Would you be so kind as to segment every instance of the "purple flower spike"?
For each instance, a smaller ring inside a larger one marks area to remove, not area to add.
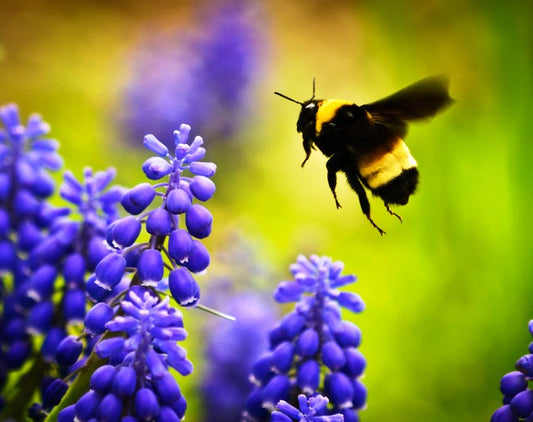
[[[326,257],[312,256],[308,258],[302,256],[290,267],[294,280],[281,282],[274,297],[281,303],[296,302],[295,310],[284,317],[279,325],[270,332],[271,351],[254,366],[253,379],[257,386],[250,396],[245,415],[249,416],[246,422],[270,420],[257,411],[258,400],[262,408],[271,408],[273,392],[278,393],[277,400],[283,400],[271,415],[272,420],[287,421],[358,421],[357,411],[366,403],[366,389],[358,379],[365,369],[366,361],[357,348],[360,342],[360,330],[353,323],[342,320],[341,306],[350,311],[361,312],[363,303],[358,295],[339,291],[336,287],[345,285],[356,280],[354,276],[341,275],[343,265]],[[290,377],[290,391],[279,388],[280,377]],[[295,393],[300,393],[297,403],[293,397]]]

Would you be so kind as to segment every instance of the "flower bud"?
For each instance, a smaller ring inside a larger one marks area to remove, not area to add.
[[[136,414],[137,417],[142,420],[153,420],[158,414],[160,409],[157,397],[151,389],[147,388],[140,388],[135,395],[134,405]]]
[[[152,180],[157,180],[171,173],[173,169],[172,165],[167,161],[162,158],[158,157],[150,157],[143,163],[142,168],[143,171],[148,178]]]
[[[111,236],[114,244],[122,248],[130,246],[135,242],[141,231],[142,226],[140,221],[133,216],[128,216],[114,222],[113,224]]]
[[[143,144],[146,148],[159,155],[163,157],[165,157],[169,152],[167,147],[153,135],[149,134],[144,137]]]
[[[350,347],[346,349],[345,348],[346,364],[343,371],[349,375],[355,378],[361,376],[364,371],[366,367],[366,360],[361,352],[357,349],[353,347]]]
[[[54,309],[52,302],[47,300],[48,301],[41,302],[37,304],[32,308],[28,317],[28,331],[35,333],[46,333],[50,328],[53,315]]]
[[[125,271],[126,261],[124,257],[117,253],[110,253],[102,259],[95,269],[95,272],[97,279],[95,283],[104,289],[111,290],[115,286],[120,283]]]
[[[288,341],[278,344],[272,354],[273,367],[277,372],[282,373],[287,373],[290,369],[292,361],[294,354],[294,348],[292,343]]]
[[[117,372],[114,379],[112,391],[116,394],[121,397],[128,397],[132,395],[135,391],[137,382],[137,376],[135,371],[132,367],[126,366],[122,366]]]
[[[42,401],[42,405],[44,409],[49,409],[55,406],[60,402],[67,390],[68,386],[63,380],[59,379],[54,379],[48,386],[45,390],[43,394]]]
[[[289,378],[285,375],[280,374],[273,377],[263,388],[262,393],[263,407],[272,408],[277,404],[279,400],[287,400],[291,384]]]
[[[155,249],[146,249],[141,254],[137,266],[137,273],[143,285],[155,285],[162,279],[164,271],[164,262],[160,251]]]
[[[166,235],[171,232],[172,226],[172,221],[170,215],[168,211],[162,208],[157,208],[152,210],[148,216],[146,223],[146,230],[151,234],[158,236],[162,236]]]
[[[213,218],[210,212],[203,205],[195,204],[187,211],[185,220],[187,229],[191,235],[199,239],[207,237],[211,232]]]
[[[83,348],[83,344],[78,340],[76,336],[71,335],[64,338],[58,346],[55,357],[59,365],[64,366],[70,366],[74,364],[77,360],[80,355]]]
[[[181,392],[179,387],[174,377],[167,371],[163,376],[155,379],[154,382],[154,387],[160,400],[162,403],[171,405],[171,404],[176,402],[181,396]]]
[[[324,388],[326,395],[331,401],[333,405],[339,408],[345,408],[350,407],[353,405],[352,401],[354,393],[354,387],[352,381],[344,373],[338,372],[334,372],[327,375],[326,376],[324,384]]]
[[[315,360],[309,359],[301,364],[298,369],[297,380],[297,385],[301,388],[303,392],[307,394],[311,394],[318,390],[319,385],[320,381],[320,365]]]
[[[216,187],[213,181],[207,177],[203,176],[195,176],[190,184],[190,189],[193,195],[198,199],[202,201],[206,201],[210,199],[213,195],[215,193]]]
[[[83,289],[79,288],[75,288],[71,289],[68,289],[65,293],[62,304],[63,304],[63,313],[66,320],[70,323],[75,323],[80,322],[84,320],[86,307],[86,302],[85,293]]]
[[[346,361],[343,349],[334,341],[329,341],[324,343],[322,347],[323,363],[333,371],[337,371],[345,365]]]
[[[77,419],[83,421],[87,421],[95,416],[99,405],[101,401],[100,395],[91,390],[86,393],[79,399],[75,405],[75,414]]]
[[[500,389],[502,393],[506,396],[510,397],[514,397],[518,393],[526,389],[528,385],[526,378],[524,374],[518,371],[513,371],[503,376],[500,382]]]
[[[313,357],[317,353],[319,346],[319,336],[316,330],[312,328],[309,328],[302,332],[298,338],[296,347],[299,354],[303,357]]]
[[[192,240],[192,247],[189,252],[188,259],[183,265],[187,268],[192,272],[196,273],[200,272],[204,270],[209,266],[210,260],[210,255],[207,249],[201,242],[197,240]]]
[[[358,347],[361,342],[361,330],[353,323],[349,321],[341,321],[334,333],[336,340],[341,347]]]
[[[193,246],[193,240],[191,236],[187,230],[178,228],[170,233],[168,241],[168,251],[171,258],[178,262],[179,262],[186,258]]]
[[[79,253],[71,253],[65,260],[63,267],[63,275],[66,283],[71,285],[73,284],[77,285],[81,287],[84,281],[86,270],[86,266],[84,257]]]
[[[147,183],[141,183],[136,186],[127,192],[122,198],[121,203],[125,210],[131,214],[136,215],[142,212],[146,207],[150,205],[153,200],[155,196],[156,192],[154,188],[151,184]]]
[[[98,421],[119,421],[122,413],[122,403],[121,399],[114,394],[108,394],[103,398],[98,407],[96,414]]]
[[[173,214],[181,214],[189,210],[191,206],[191,196],[183,189],[177,188],[170,191],[167,196],[166,207],[169,212]]]
[[[105,394],[111,391],[113,385],[116,372],[116,368],[112,365],[106,364],[96,369],[92,375],[90,381],[90,388],[101,394]]]
[[[173,297],[181,306],[192,306],[196,304],[200,297],[200,290],[198,285],[188,270],[182,267],[170,272],[169,279],[169,287]]]
[[[105,303],[101,302],[94,305],[87,313],[85,320],[85,326],[88,331],[94,334],[100,334],[104,333],[106,329],[105,325],[112,319],[114,313],[111,307]]]
[[[214,175],[216,171],[217,168],[215,164],[210,162],[203,162],[195,161],[190,164],[189,169],[193,174],[201,176],[210,177]]]

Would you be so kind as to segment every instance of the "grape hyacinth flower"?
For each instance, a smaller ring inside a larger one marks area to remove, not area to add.
[[[366,405],[366,389],[359,379],[365,369],[366,361],[358,349],[361,339],[361,332],[356,325],[341,318],[341,307],[357,313],[364,309],[364,304],[359,295],[349,292],[340,292],[338,288],[352,283],[357,279],[353,275],[341,275],[343,267],[342,262],[332,262],[330,258],[313,255],[309,259],[301,255],[290,268],[295,280],[280,282],[274,297],[280,303],[296,302],[295,309],[290,313],[270,332],[270,351],[262,356],[255,364],[251,377],[256,386],[249,398],[243,421],[268,421],[277,403],[282,399],[296,408],[296,399],[301,393],[310,398],[321,394],[329,400],[329,405],[323,415],[332,417],[340,413],[346,422],[359,421],[357,411]]]
[[[65,214],[66,210],[55,208],[48,204],[47,199],[54,193],[55,185],[49,172],[59,170],[63,162],[57,151],[59,146],[57,141],[48,137],[50,126],[37,114],[30,115],[25,125],[21,120],[17,106],[13,103],[0,107],[0,162],[0,277],[2,306],[0,313],[0,413],[5,402],[5,410],[9,410],[10,405],[6,397],[4,387],[11,373],[19,369],[32,354],[34,347],[28,324],[31,321],[36,329],[46,329],[49,324],[51,306],[46,297],[55,278],[51,272],[45,269],[38,274],[33,274],[29,264],[28,255],[32,248],[43,239],[47,231],[54,223],[56,218]],[[29,282],[34,282],[33,298],[20,293],[21,286],[28,286]],[[16,392],[11,389],[10,394],[16,398]],[[37,301],[43,303],[38,307],[33,306]],[[0,417],[5,418],[3,412]]]
[[[529,346],[529,353],[517,360],[515,364],[515,371],[510,372],[503,376],[500,383],[500,390],[503,395],[503,405],[494,412],[490,422],[507,422],[530,421],[533,417],[533,390],[529,387],[528,382],[533,379],[533,341]],[[528,324],[529,331],[533,336],[533,319]]]
[[[258,22],[259,3],[253,1],[233,0],[224,0],[209,5],[209,10],[201,9],[195,22],[196,32],[194,36],[182,25],[169,34],[152,29],[141,45],[136,46],[130,57],[128,67],[131,73],[123,92],[123,114],[120,119],[129,139],[135,139],[149,132],[161,139],[175,127],[177,121],[186,121],[202,133],[214,139],[229,139],[242,127],[250,113],[253,87],[260,78],[262,63],[261,53],[264,48]]]
[[[84,178],[80,183],[69,170],[64,173],[64,182],[59,193],[74,207],[67,217],[53,212],[55,217],[48,228],[28,251],[26,259],[28,278],[17,287],[11,297],[14,307],[19,312],[15,320],[21,333],[42,337],[43,341],[32,341],[37,347],[31,357],[35,362],[27,376],[28,381],[10,389],[15,398],[9,402],[6,412],[21,412],[25,407],[24,401],[32,398],[32,391],[42,388],[42,407],[36,404],[31,408],[36,421],[41,411],[46,411],[58,403],[65,389],[56,387],[62,381],[57,378],[48,387],[43,384],[50,375],[54,377],[66,375],[84,350],[89,353],[92,345],[81,341],[78,337],[82,332],[80,327],[84,320],[87,306],[85,291],[85,282],[88,274],[94,270],[97,262],[110,251],[104,244],[107,224],[118,216],[117,206],[122,196],[122,188],[116,186],[108,187],[115,175],[114,169],[94,173],[89,167],[84,170]]]
[[[95,352],[102,359],[106,359],[107,363],[98,367],[90,377],[90,388],[76,403],[64,408],[58,415],[58,420],[71,421],[97,420],[118,421],[127,416],[134,417],[138,420],[179,421],[184,417],[186,402],[176,381],[169,371],[170,366],[183,375],[188,375],[192,370],[192,364],[186,357],[186,351],[175,343],[185,339],[187,335],[183,325],[181,312],[169,306],[169,297],[162,299],[150,287],[132,286],[120,303],[120,314],[116,314],[110,320],[109,313],[98,312],[94,319],[99,319],[110,334],[96,345]]]
[[[179,131],[175,131],[175,155],[171,155],[165,145],[152,135],[145,136],[144,145],[157,155],[147,159],[141,167],[149,180],[168,180],[158,184],[142,183],[129,190],[122,199],[122,205],[131,215],[117,220],[107,228],[107,242],[116,250],[101,260],[88,284],[89,292],[95,300],[105,300],[121,282],[126,272],[136,269],[132,284],[164,288],[166,283],[177,303],[182,306],[196,306],[200,298],[200,290],[194,275],[205,271],[210,262],[209,252],[201,241],[211,233],[213,218],[209,210],[197,201],[204,202],[212,197],[216,188],[211,178],[216,172],[216,164],[201,161],[206,153],[202,137],[196,136],[189,145],[190,126],[182,124]],[[141,232],[143,225],[149,236],[148,242],[135,243]],[[156,197],[161,198],[161,205],[148,211],[144,211],[153,203]],[[165,269],[168,269],[168,282],[164,281]],[[192,177],[183,175],[184,170],[190,172]]]
[[[97,419],[120,420],[120,415],[127,414],[140,420],[180,421],[185,411],[186,402],[168,368],[173,368],[183,375],[188,375],[193,369],[191,362],[186,359],[186,351],[175,343],[186,337],[180,312],[169,306],[170,297],[164,292],[169,289],[171,296],[180,306],[205,308],[199,304],[200,289],[194,277],[205,271],[210,261],[210,255],[201,241],[211,233],[212,214],[197,201],[205,202],[215,193],[215,186],[210,178],[217,169],[213,163],[201,161],[207,151],[202,147],[203,139],[197,135],[189,144],[190,127],[183,124],[174,134],[176,151],[171,155],[167,147],[151,134],[144,137],[144,145],[157,155],[147,159],[142,167],[147,179],[161,181],[154,184],[143,182],[123,194],[121,204],[130,215],[114,221],[107,226],[106,241],[112,251],[101,259],[86,284],[87,292],[94,302],[85,319],[87,336],[96,343],[93,354],[80,364],[80,372],[70,388],[76,391],[88,381],[92,388],[73,402],[72,397],[54,410],[53,416],[64,421]],[[157,199],[162,201],[158,206],[151,206]],[[185,171],[191,172],[192,176],[183,175]],[[68,350],[74,350],[73,343]]]

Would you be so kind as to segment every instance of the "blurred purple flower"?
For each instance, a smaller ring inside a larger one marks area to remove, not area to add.
[[[238,421],[253,387],[249,377],[254,363],[268,346],[268,331],[274,324],[277,318],[278,311],[272,298],[272,292],[267,287],[267,280],[272,278],[271,270],[256,257],[256,251],[250,243],[237,232],[232,232],[224,242],[226,246],[215,254],[214,275],[212,271],[204,303],[211,307],[224,310],[234,317],[236,321],[230,321],[219,318],[209,318],[206,322],[203,335],[205,344],[204,351],[205,363],[201,383],[201,390],[204,405],[203,420],[211,422],[231,422]]]
[[[131,74],[124,89],[120,122],[129,139],[137,145],[137,140],[142,138],[143,134],[149,132],[162,139],[182,121],[186,121],[200,132],[213,139],[228,138],[239,130],[248,117],[251,107],[253,84],[259,80],[263,59],[260,54],[264,49],[257,13],[259,7],[258,3],[241,0],[226,0],[207,10],[202,9],[194,23],[196,32],[192,36],[190,29],[181,27],[168,35],[153,29],[149,35],[131,55]]]

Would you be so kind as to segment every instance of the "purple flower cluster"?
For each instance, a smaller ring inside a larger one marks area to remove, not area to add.
[[[205,353],[206,361],[202,383],[202,392],[205,400],[204,411],[204,420],[211,422],[229,422],[238,421],[247,399],[253,387],[249,381],[248,377],[255,361],[267,347],[267,328],[274,323],[275,311],[271,303],[271,298],[264,295],[259,291],[222,292],[219,288],[218,300],[226,298],[225,308],[237,321],[229,321],[219,318],[210,322],[205,338]],[[210,285],[210,294],[217,287]]]
[[[90,389],[76,403],[65,408],[58,414],[58,421],[85,421],[94,420],[119,421],[128,415],[134,420],[153,421],[179,421],[185,414],[186,402],[174,378],[169,371],[170,366],[183,375],[188,375],[192,370],[192,364],[186,357],[186,351],[175,343],[186,339],[187,333],[183,327],[182,316],[179,311],[169,306],[169,298],[162,299],[150,287],[132,286],[115,310],[105,303],[99,303],[87,314],[87,326],[97,334],[107,333],[95,347],[96,355],[108,362],[95,370],[90,379]]]
[[[235,318],[235,322],[220,318],[206,318],[202,337],[205,362],[200,386],[203,406],[203,422],[231,422],[238,421],[253,386],[249,381],[249,375],[255,362],[268,346],[268,330],[277,320],[278,309],[272,298],[272,293],[267,286],[267,281],[272,279],[271,270],[257,259],[254,247],[239,232],[233,232],[223,242],[225,247],[214,255],[214,271],[210,270],[209,287],[203,297],[203,303],[215,309],[223,309]]]
[[[279,303],[296,302],[295,309],[285,317],[270,333],[271,350],[257,361],[252,372],[252,379],[256,386],[249,398],[244,419],[248,421],[267,421],[278,402],[283,400],[295,405],[296,397],[301,394],[311,398],[320,394],[328,398],[331,405],[319,407],[325,412],[317,416],[330,416],[340,414],[346,422],[359,421],[357,411],[366,405],[366,389],[359,379],[365,369],[366,361],[358,349],[361,339],[361,332],[356,325],[341,318],[341,307],[357,313],[364,309],[364,303],[356,293],[339,291],[338,288],[352,283],[357,279],[351,275],[341,275],[343,264],[324,257],[312,256],[308,259],[301,255],[290,268],[295,280],[280,282],[274,297]]]
[[[56,378],[58,374],[67,371],[74,361],[63,358],[74,336],[67,336],[68,332],[76,331],[85,316],[86,302],[84,286],[86,275],[94,270],[98,261],[109,252],[103,243],[107,223],[117,217],[117,207],[122,195],[121,187],[107,188],[114,176],[114,170],[93,174],[92,170],[86,169],[83,182],[78,182],[70,172],[66,172],[61,195],[71,203],[73,209],[52,207],[46,200],[55,192],[55,185],[46,170],[57,170],[61,165],[57,141],[47,138],[49,127],[38,115],[31,116],[26,126],[21,123],[16,105],[0,107],[0,117],[6,129],[0,130],[0,269],[3,281],[2,292],[3,307],[0,319],[0,389],[13,373],[29,360],[35,361],[26,374],[27,382],[18,385],[21,391],[10,389],[9,394],[15,397],[2,415],[19,419],[34,391],[41,390],[44,410],[57,404],[66,385]],[[41,408],[37,405],[31,412],[38,416]]]
[[[495,411],[491,418],[491,422],[508,422],[529,421],[533,420],[533,391],[528,385],[528,381],[533,380],[533,341],[529,346],[529,353],[517,360],[515,364],[515,370],[503,376],[500,383],[500,389],[503,395],[503,405]],[[528,324],[529,331],[533,336],[533,319]]]
[[[167,286],[177,303],[182,306],[195,306],[200,298],[200,289],[193,275],[204,271],[210,263],[209,252],[200,240],[207,237],[211,232],[213,218],[209,210],[194,200],[204,202],[211,198],[216,188],[210,177],[216,173],[216,164],[201,161],[206,152],[202,138],[197,136],[188,144],[190,126],[183,124],[175,134],[175,155],[171,155],[165,145],[152,135],[145,136],[144,145],[157,155],[146,160],[142,168],[149,180],[168,179],[158,184],[142,183],[126,192],[121,203],[130,215],[113,222],[107,228],[107,243],[116,249],[99,262],[93,275],[88,281],[87,289],[95,300],[100,301],[114,296],[119,288],[126,272],[134,272],[131,284],[156,287],[163,289]],[[147,241],[136,243],[144,226],[149,237]],[[157,197],[161,199],[161,205],[146,211]],[[181,175],[188,170],[193,176]],[[168,281],[163,278],[168,268]]]

